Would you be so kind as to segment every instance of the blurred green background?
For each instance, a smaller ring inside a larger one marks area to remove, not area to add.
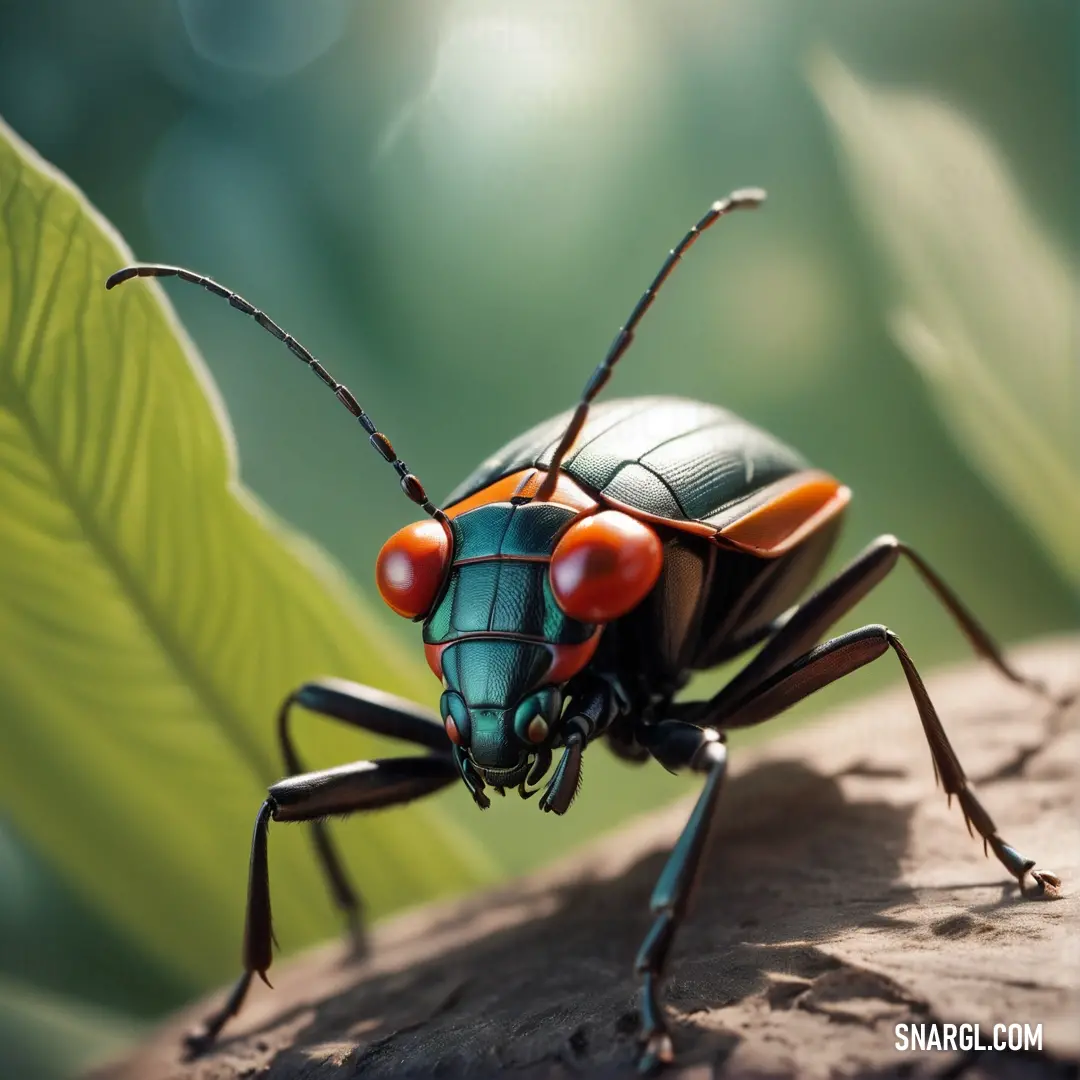
[[[936,381],[917,342],[974,342],[979,371],[1016,401],[1025,427],[1044,437],[1065,492],[1078,472],[1077,345],[1071,308],[1060,340],[1027,349],[1031,303],[1075,290],[1078,161],[1077,12],[1072,0],[676,0],[646,3],[286,0],[10,0],[0,5],[0,114],[113,222],[141,259],[189,265],[239,290],[307,345],[357,396],[434,495],[446,493],[478,460],[524,428],[569,405],[669,247],[712,200],[743,184],[768,188],[766,209],[720,224],[671,281],[606,395],[667,392],[721,403],[779,434],[856,491],[838,561],[881,532],[895,532],[921,550],[1004,642],[1076,626],[1080,619],[1070,558],[1080,538],[1065,507],[1048,526],[1022,499],[1041,474],[1010,478],[992,452],[1010,437],[985,410],[989,449],[956,420],[968,377]],[[194,288],[172,285],[169,293],[219,385],[235,426],[243,479],[277,514],[318,541],[369,595],[379,545],[415,515],[389,473],[320,384],[247,320]],[[0,1045],[0,1075],[63,1076],[81,1057],[89,1030],[97,1053],[201,989],[142,954],[119,924],[84,898],[6,821],[0,792]],[[514,800],[481,817],[456,790],[442,802],[484,844],[501,873],[530,867],[686,788],[657,769],[629,770],[594,749],[582,797],[560,822]],[[965,657],[964,641],[910,574],[901,570],[851,617],[890,624],[924,666]],[[981,192],[1023,219],[1015,243],[980,249],[997,216],[946,214],[930,223],[916,198],[923,177],[930,207],[937,183]],[[792,723],[839,699],[898,680],[887,661],[794,711]],[[904,240],[923,231],[924,250],[949,252],[951,270],[929,288]],[[384,632],[418,653],[417,627],[379,612]],[[913,101],[950,121],[925,140],[921,113],[892,109],[893,100]],[[911,164],[910,185],[867,187],[869,177],[894,177],[889,148]],[[415,693],[433,702],[437,688],[429,675]]]

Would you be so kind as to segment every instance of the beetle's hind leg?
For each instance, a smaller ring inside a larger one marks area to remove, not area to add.
[[[317,714],[375,734],[400,739],[435,751],[449,753],[452,747],[443,727],[432,713],[413,703],[376,689],[343,680],[326,678],[306,683],[286,698],[278,713],[278,737],[287,773],[291,775],[307,772],[296,750],[290,724],[294,706],[299,705]],[[355,953],[363,952],[362,904],[360,896],[352,884],[326,824],[319,820],[311,822],[311,834],[317,857],[326,879],[332,898],[344,916]]]
[[[243,950],[244,971],[225,1004],[185,1038],[185,1052],[189,1059],[204,1053],[213,1044],[225,1023],[239,1011],[255,974],[269,984],[266,974],[271,964],[273,942],[268,863],[268,834],[270,821],[316,821],[331,815],[345,815],[409,802],[447,786],[459,776],[457,765],[449,755],[434,755],[362,761],[349,765],[287,778],[271,787],[256,819],[251,848]]]
[[[829,629],[891,572],[902,556],[907,559],[939,602],[945,607],[977,654],[991,663],[1003,676],[1054,701],[1060,707],[1073,695],[1055,696],[1046,685],[1012,667],[990,635],[947,584],[916,551],[892,535],[879,536],[834,577],[822,585],[812,596],[786,613],[758,654],[709,701],[673,705],[672,713],[695,724],[726,730],[765,722],[818,689],[872,661],[891,648],[898,656],[918,710],[933,758],[936,775],[950,798],[957,797],[969,828],[974,828],[1010,873],[1017,878],[1026,896],[1057,896],[1060,883],[1054,874],[1036,870],[998,835],[991,818],[968,787],[965,774],[951,746],[915,665],[894,633],[883,626],[867,626],[813,648]],[[1028,887],[1029,872],[1035,889]]]
[[[1057,898],[1061,881],[1052,873],[1035,869],[1035,861],[1023,857],[999,835],[993,820],[968,786],[966,777],[916,667],[898,637],[885,626],[871,624],[832,639],[788,663],[760,682],[749,695],[728,705],[722,691],[694,721],[724,730],[755,725],[774,717],[821,688],[845,676],[892,650],[899,660],[920,717],[932,757],[935,774],[951,801],[956,796],[970,831],[977,831],[985,845],[1017,880],[1023,893],[1031,897]],[[1034,883],[1033,889],[1028,887],[1028,876]]]

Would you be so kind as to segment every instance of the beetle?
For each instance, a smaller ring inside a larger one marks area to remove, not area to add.
[[[953,618],[974,649],[1008,679],[1047,696],[1047,687],[1015,670],[955,593],[916,550],[891,535],[879,537],[809,597],[801,601],[832,549],[852,493],[773,436],[712,404],[669,397],[631,398],[593,405],[671,271],[702,233],[730,211],[758,207],[766,193],[741,189],[714,204],[673,249],[588,381],[575,409],[537,425],[490,456],[437,507],[356,399],[304,346],[242,297],[200,274],[178,267],[138,263],[110,276],[107,288],[139,276],[178,276],[225,299],[279,339],[325,383],[367,432],[372,446],[397,471],[403,492],[428,515],[391,536],[377,557],[376,578],[381,596],[397,614],[422,623],[425,658],[443,688],[439,714],[370,687],[331,678],[309,682],[288,696],[278,715],[278,735],[289,776],[272,786],[257,816],[251,850],[242,975],[226,1003],[187,1037],[188,1053],[203,1053],[240,1008],[255,973],[265,979],[273,956],[267,842],[269,822],[310,822],[317,854],[333,897],[359,939],[359,901],[322,819],[408,802],[461,780],[479,809],[489,807],[488,791],[537,795],[542,811],[563,815],[579,790],[583,752],[601,738],[618,757],[703,775],[702,791],[660,875],[650,901],[652,922],[634,962],[641,984],[640,1067],[645,1073],[674,1060],[659,990],[670,948],[683,916],[727,767],[726,732],[765,722],[816,691],[892,651],[901,665],[929,745],[936,776],[965,819],[1029,897],[1057,895],[1061,882],[1005,842],[971,788],[914,663],[894,631],[876,623],[824,640],[832,627],[904,558]],[[350,726],[411,743],[427,752],[306,772],[296,751],[289,721],[295,704]],[[709,700],[679,700],[691,673],[714,667],[760,645],[756,655]]]

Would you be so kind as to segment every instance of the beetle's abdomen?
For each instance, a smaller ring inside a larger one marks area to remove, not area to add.
[[[811,469],[801,456],[763,430],[716,406],[675,398],[642,398],[610,401],[593,406],[583,429],[562,462],[558,485],[582,498],[684,532],[714,539],[726,546],[772,559],[783,555],[842,512],[851,492],[827,474]],[[546,468],[568,422],[567,413],[530,430],[484,462],[447,500],[449,507],[468,506],[498,490],[503,499]]]
[[[804,458],[776,438],[726,410],[704,403],[671,397],[643,397],[599,402],[592,407],[586,424],[562,464],[562,472],[609,505],[638,511],[641,516],[678,525],[711,524],[710,519],[732,504],[777,481],[808,468]],[[546,468],[571,415],[566,412],[530,430],[487,459],[446,500],[452,506],[507,475],[532,467]]]

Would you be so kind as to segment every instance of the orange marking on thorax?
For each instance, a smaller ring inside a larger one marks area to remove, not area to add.
[[[545,677],[545,684],[559,684],[565,682],[582,670],[592,658],[598,645],[604,626],[598,626],[590,638],[578,644],[556,644],[536,639],[486,632],[467,634],[439,644],[424,643],[425,657],[430,668],[440,682],[444,681],[442,654],[450,646],[466,641],[471,637],[489,639],[504,638],[510,640],[527,641],[544,645],[552,655],[552,663]]]
[[[602,625],[597,627],[592,636],[584,642],[577,644],[561,644],[549,646],[553,654],[553,663],[545,679],[550,685],[562,684],[581,671],[591,660],[597,648],[603,629]]]
[[[508,501],[515,496],[531,498],[536,494],[546,474],[544,470],[529,468],[508,475],[494,482],[487,487],[469,496],[445,510],[448,517],[453,518],[478,507],[494,503]],[[568,475],[560,473],[555,491],[549,501],[581,512],[590,511],[597,506],[596,500],[591,497]]]
[[[803,473],[799,481],[718,532],[717,536],[737,548],[762,557],[774,558],[786,553],[843,510],[851,499],[851,490],[823,472]]]
[[[433,673],[441,683],[443,680],[442,661],[441,659],[443,651],[450,642],[440,644],[424,644],[425,659]]]

